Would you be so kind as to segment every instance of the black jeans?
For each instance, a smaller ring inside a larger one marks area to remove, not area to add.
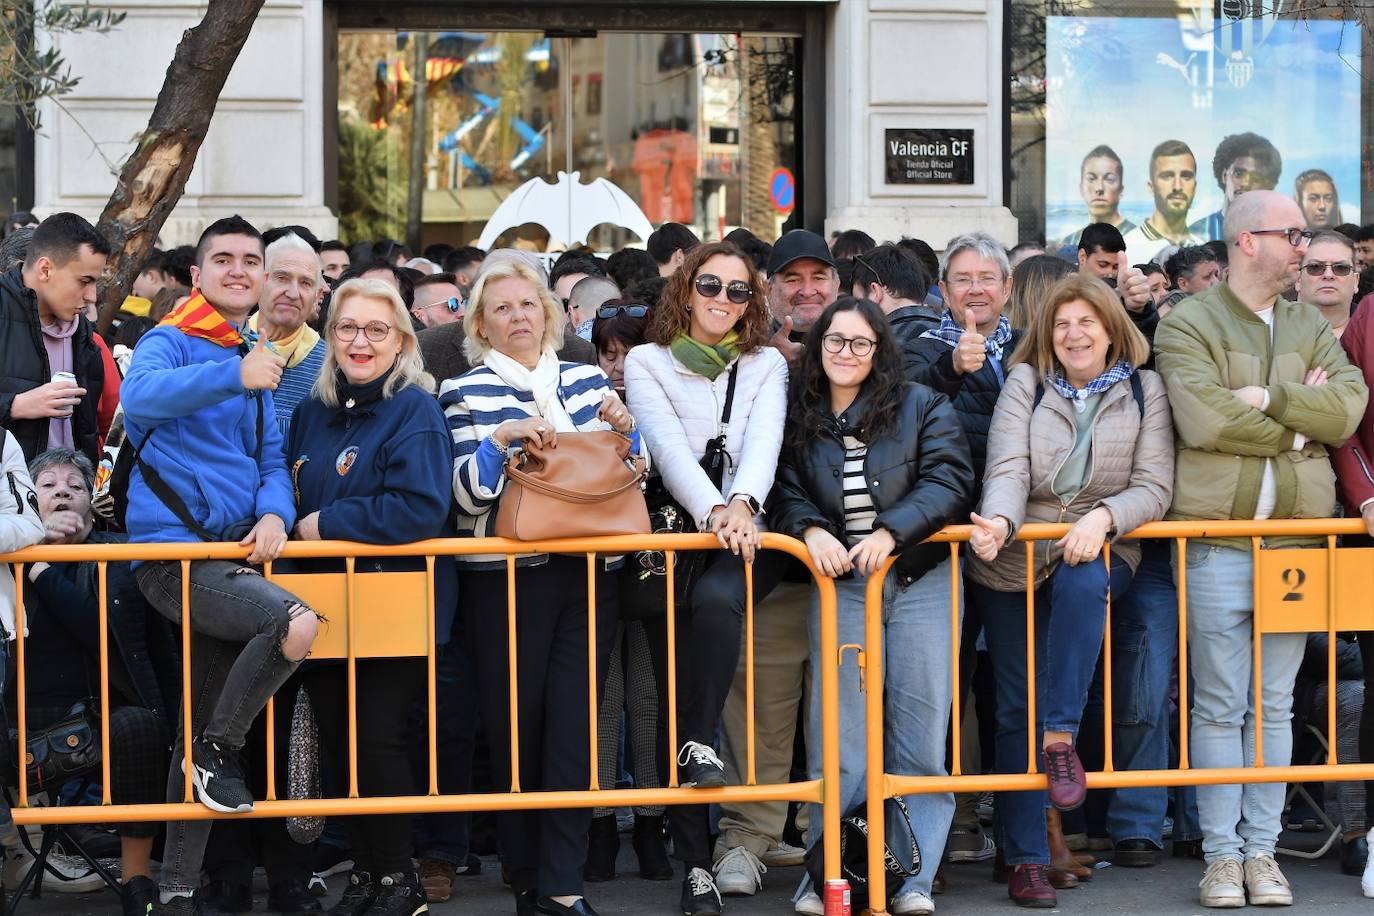
[[[590,782],[588,698],[588,611],[586,597],[587,565],[585,557],[552,556],[546,564],[516,570],[517,670],[520,788],[524,792],[588,789]],[[490,742],[494,783],[498,791],[508,791],[511,783],[507,574],[500,570],[461,572],[459,609],[465,634],[470,634],[482,711]],[[513,891],[536,889],[542,896],[581,895],[591,809],[505,811],[496,815],[501,856]],[[598,696],[615,633],[617,594],[615,575],[602,571],[596,575],[595,632]]]
[[[688,740],[714,747],[722,710],[733,684],[740,656],[747,598],[743,559],[722,550],[713,554],[692,592],[689,607],[676,615],[676,674],[678,682],[677,746],[662,762],[660,772],[667,775],[677,763],[676,755]],[[688,867],[711,867],[709,809],[707,805],[669,805],[667,817],[676,857]],[[780,581],[787,565],[788,555],[770,551],[756,553],[753,581],[754,604],[761,602]],[[645,621],[657,683],[667,684],[666,643],[666,617]],[[660,692],[660,722],[667,723],[667,688]]]
[[[359,797],[392,797],[414,794],[417,789],[411,764],[412,732],[407,712],[423,694],[426,661],[422,658],[375,658],[356,661],[357,776]],[[310,697],[319,729],[322,764],[333,767],[336,784],[348,791],[348,721],[346,664],[339,662],[322,662],[305,666],[300,679]],[[356,869],[376,877],[412,872],[413,836],[410,814],[392,814],[346,817]]]

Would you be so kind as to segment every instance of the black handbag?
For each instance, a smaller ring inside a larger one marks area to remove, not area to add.
[[[666,553],[661,550],[634,551],[627,556],[619,574],[619,618],[627,621],[652,619],[667,616]],[[697,532],[696,523],[668,491],[659,477],[653,476],[645,483],[645,496],[650,518],[650,531],[654,534],[676,534]],[[738,366],[738,362],[730,369],[725,402],[720,422],[721,433],[707,442],[700,464],[717,489],[723,489],[725,471],[731,460],[725,448],[726,432],[732,409]],[[691,590],[706,565],[707,555],[703,550],[674,552],[674,582],[675,606],[680,612],[690,599]]]
[[[66,717],[44,728],[27,730],[25,759],[29,794],[36,794],[78,778],[100,775],[101,759],[100,722],[98,700],[89,698],[76,703]],[[6,786],[18,787],[17,762],[13,750],[18,744],[17,728],[8,730],[8,745],[0,767]]]
[[[865,802],[861,802],[847,815],[841,818],[839,832],[841,874],[850,884],[852,910],[857,913],[867,908],[869,899],[868,864],[868,841],[869,829]],[[922,864],[919,845],[913,830],[908,810],[902,797],[895,797],[889,800],[900,814],[911,843],[912,869],[905,868],[889,846],[884,843],[884,861],[886,880],[886,894],[889,904],[900,890],[905,879],[920,873]],[[826,839],[823,835],[821,841],[815,844],[805,853],[804,864],[815,888],[824,888],[824,843]]]

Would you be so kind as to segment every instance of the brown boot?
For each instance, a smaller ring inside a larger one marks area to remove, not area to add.
[[[1092,879],[1093,869],[1082,864],[1068,848],[1064,839],[1060,811],[1051,806],[1046,812],[1047,838],[1051,866],[1063,870],[1076,877],[1081,883]]]

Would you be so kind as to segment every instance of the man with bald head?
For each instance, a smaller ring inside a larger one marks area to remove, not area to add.
[[[1175,490],[1168,519],[1193,521],[1327,517],[1335,505],[1334,475],[1327,451],[1346,443],[1362,417],[1369,393],[1358,369],[1351,366],[1329,325],[1315,309],[1281,298],[1294,283],[1311,238],[1302,211],[1290,197],[1257,189],[1235,199],[1227,209],[1223,229],[1230,265],[1229,279],[1176,305],[1160,323],[1155,338],[1157,368],[1166,383],[1177,435]],[[1293,684],[1304,653],[1305,633],[1268,633],[1262,637],[1261,697],[1253,702],[1253,558],[1250,538],[1191,539],[1184,557],[1175,556],[1176,573],[1186,574],[1189,654],[1194,681],[1191,733],[1192,765],[1198,768],[1254,766],[1255,715],[1262,721],[1264,766],[1286,766],[1291,761]],[[1286,787],[1281,783],[1198,786],[1197,799],[1207,866],[1199,888],[1202,906],[1292,905],[1292,890],[1274,859]],[[1322,538],[1265,537],[1263,549],[1322,545]]]

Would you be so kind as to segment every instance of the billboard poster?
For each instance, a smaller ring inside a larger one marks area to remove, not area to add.
[[[1168,246],[1220,238],[1226,202],[1249,189],[1270,188],[1297,198],[1312,229],[1360,221],[1360,27],[1336,21],[1284,20],[1272,15],[1238,20],[1213,18],[1209,7],[1166,18],[1048,17],[1046,35],[1046,238],[1052,245],[1075,246],[1086,223],[1108,221],[1122,229],[1133,264],[1147,260]]]

